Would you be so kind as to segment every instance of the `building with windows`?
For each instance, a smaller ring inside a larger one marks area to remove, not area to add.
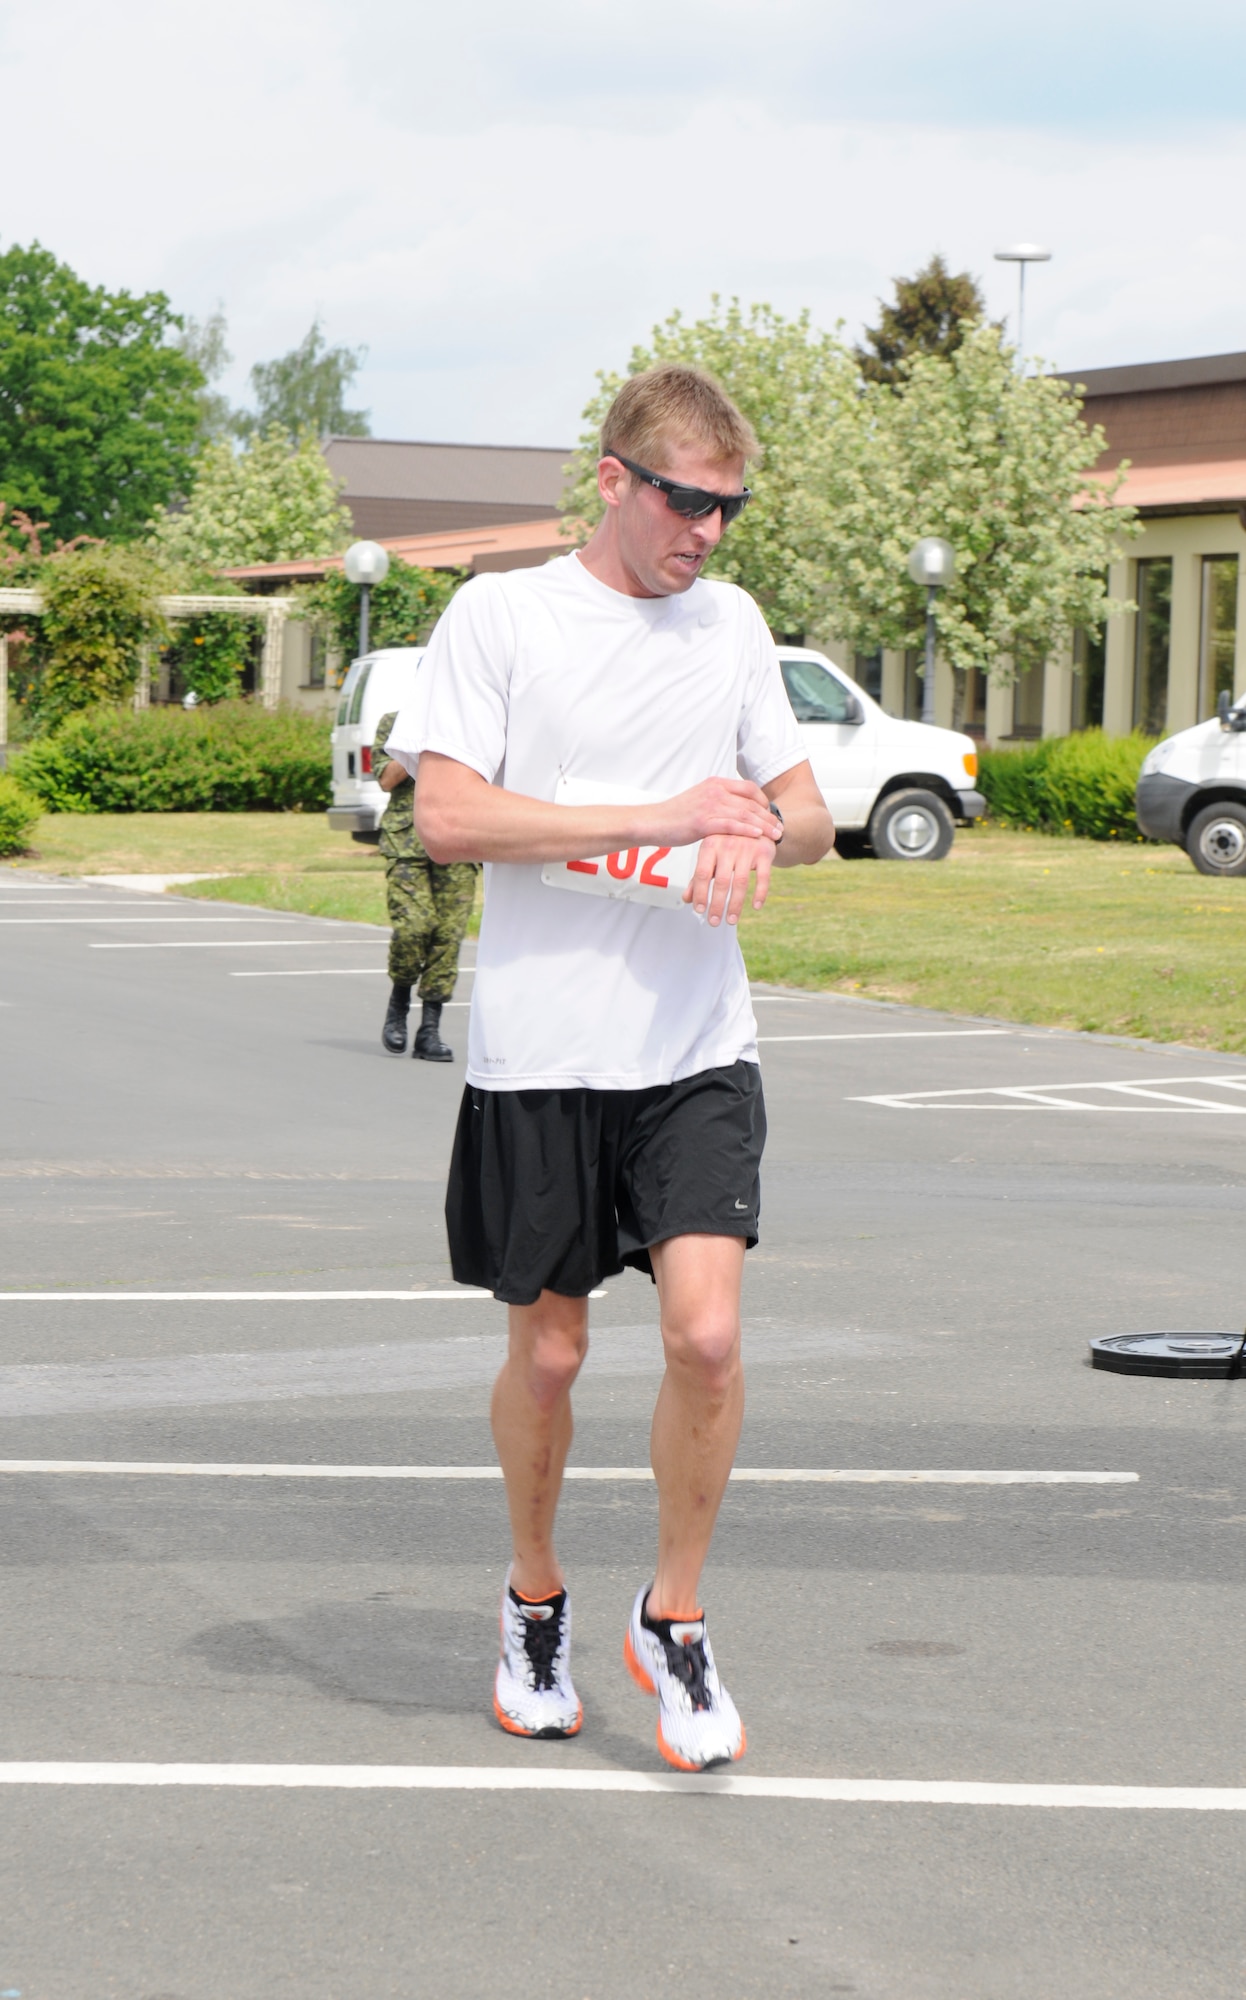
[[[1100,725],[1110,733],[1170,734],[1214,714],[1220,692],[1246,691],[1246,352],[1067,374],[1084,389],[1084,418],[1102,426],[1108,443],[1097,470],[1106,474],[1129,462],[1118,497],[1139,509],[1143,532],[1109,573],[1109,595],[1137,609],[1110,619],[1096,640],[1077,633],[1069,652],[1027,672],[1011,687],[992,687],[971,673],[962,694],[962,726],[991,743],[1006,743]],[[836,658],[893,714],[919,717],[922,693],[916,653],[849,656],[834,648]],[[939,664],[935,704],[940,723],[952,722],[954,689],[951,669]]]

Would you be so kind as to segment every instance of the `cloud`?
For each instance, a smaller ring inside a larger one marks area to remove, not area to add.
[[[1207,0],[1194,33],[1173,37],[1170,11],[1149,0],[1048,1],[1040,30],[1022,10],[951,0],[935,15],[914,0],[892,0],[883,37],[874,11],[825,0],[686,0],[679,10],[635,0],[626,12],[601,0],[549,0],[520,11],[494,0],[456,11],[377,0],[363,17],[315,0],[217,0],[210,16],[160,0],[129,0],[119,16],[67,0],[56,8],[6,14],[0,28],[9,157],[39,164],[10,183],[4,224],[9,241],[39,237],[96,283],[166,288],[180,308],[202,314],[225,302],[240,396],[250,362],[288,349],[320,311],[330,338],[370,350],[358,393],[380,434],[568,444],[598,368],[624,365],[631,345],[674,306],[699,314],[714,290],[858,328],[895,277],[939,250],[983,277],[994,314],[1013,310],[1015,273],[990,261],[999,243],[1030,236],[1057,253],[1029,282],[1028,344],[1060,364],[1081,367],[1245,345],[1246,278],[1232,205],[1207,198],[1241,183],[1246,134],[1234,97],[1246,50],[1246,10]],[[49,144],[48,77],[55,76],[55,143]]]

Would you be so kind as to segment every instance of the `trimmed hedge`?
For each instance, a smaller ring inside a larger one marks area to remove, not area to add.
[[[1053,738],[1012,750],[988,750],[980,753],[979,784],[992,817],[1015,827],[1078,835],[1098,840],[1142,838],[1135,818],[1134,800],[1141,763],[1156,740],[1136,733],[1125,737],[1108,737],[1096,729]]]
[[[44,810],[40,802],[6,773],[0,773],[0,856],[20,854],[28,847],[28,836]]]
[[[73,715],[14,759],[14,776],[48,811],[85,813],[289,810],[322,811],[331,801],[329,718],[288,711],[267,711],[239,699],[189,713],[178,707],[157,707],[142,711],[100,706]]]

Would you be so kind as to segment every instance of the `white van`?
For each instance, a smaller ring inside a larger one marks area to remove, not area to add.
[[[349,832],[359,841],[376,842],[387,798],[372,775],[372,748],[379,723],[387,712],[401,708],[410,693],[425,647],[391,648],[367,654],[352,663],[341,690],[331,740],[333,803],[327,812],[331,830]]]
[[[1168,737],[1154,748],[1142,764],[1136,795],[1136,814],[1140,830],[1151,839],[1182,844],[1197,870],[1208,875],[1246,875],[1246,695],[1232,706],[1227,693],[1221,694],[1219,716]]]
[[[971,821],[985,813],[985,799],[972,787],[977,771],[976,746],[970,737],[953,731],[889,717],[869,695],[818,651],[780,646],[781,672],[815,776],[833,814],[845,850],[869,844],[880,859],[941,860],[951,847],[957,822]],[[402,706],[425,648],[400,648],[367,655],[352,665],[341,692],[332,740],[334,802],[328,813],[330,826],[362,840],[375,840],[387,799],[371,775],[371,749],[377,725],[388,710]]]
[[[841,851],[850,852],[868,843],[879,859],[936,860],[944,857],[952,845],[956,823],[975,820],[986,812],[986,800],[976,791],[977,753],[973,738],[955,731],[891,717],[859,686],[820,652],[779,645],[781,671],[817,781],[835,820]]]

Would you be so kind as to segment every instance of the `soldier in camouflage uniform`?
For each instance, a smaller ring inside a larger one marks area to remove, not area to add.
[[[388,911],[393,928],[388,960],[392,991],[381,1039],[385,1048],[396,1055],[405,1052],[411,991],[418,984],[423,1016],[411,1050],[416,1059],[452,1061],[453,1051],[439,1038],[441,1007],[451,996],[456,982],[459,950],[474,905],[478,863],[436,864],[430,860],[416,833],[413,820],[414,782],[384,750],[398,713],[394,710],[381,718],[374,743],[372,773],[390,797],[381,825],[379,846],[386,862]]]

